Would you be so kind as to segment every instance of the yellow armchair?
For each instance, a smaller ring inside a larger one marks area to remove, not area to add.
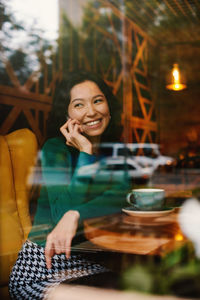
[[[16,261],[17,255],[23,243],[26,239],[31,227],[31,221],[29,211],[29,198],[31,187],[27,182],[27,180],[31,170],[35,163],[38,149],[37,142],[35,134],[28,129],[20,129],[4,136],[0,136],[0,215],[0,291],[1,299],[8,299],[8,285],[9,275],[13,265]]]

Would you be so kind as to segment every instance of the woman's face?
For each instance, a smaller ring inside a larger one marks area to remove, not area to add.
[[[109,123],[110,119],[110,113],[108,105],[107,100],[102,92],[97,85],[97,84],[92,81],[85,81],[81,83],[74,86],[71,90],[71,96],[70,103],[68,107],[68,114],[71,119],[75,119],[79,121],[83,130],[85,134],[92,137],[96,136],[100,136],[105,130]]]

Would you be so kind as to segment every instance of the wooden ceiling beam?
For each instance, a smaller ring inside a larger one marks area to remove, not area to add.
[[[184,0],[185,3],[188,8],[194,17],[195,15],[196,17],[196,14],[191,5],[188,1],[189,0]]]
[[[163,0],[163,1],[167,6],[172,13],[173,15],[178,16],[177,12],[176,12],[172,6],[171,6],[167,0]]]
[[[141,1],[136,0],[135,2],[138,8],[141,9],[143,5],[141,2]],[[154,16],[153,16],[149,13],[148,13],[146,9],[145,13],[151,20],[154,19]],[[155,11],[153,10],[154,15],[155,14]],[[148,1],[146,3],[148,6]]]
[[[182,5],[181,6],[177,0],[173,0],[175,4],[182,13],[184,16],[188,17],[183,8]]]
[[[142,37],[147,38],[150,43],[155,44],[155,41],[150,37],[149,36],[145,31],[146,30],[141,29],[141,27],[132,20],[124,15],[122,11],[118,8],[112,4],[105,0],[100,0],[100,1],[105,7],[109,7],[111,8],[113,13],[121,19],[126,17],[129,23],[134,29],[137,33],[139,33]]]
[[[134,14],[134,21],[138,23],[143,30],[148,24],[148,21],[144,20],[138,12],[137,10],[132,7],[131,7],[129,3],[127,3],[127,7],[129,10],[129,12]],[[130,19],[129,15],[128,16]]]
[[[171,17],[171,13],[163,7],[163,3],[159,3],[161,2],[158,0],[154,0],[156,1],[158,6],[161,12],[162,10],[163,14],[168,15],[170,17]]]

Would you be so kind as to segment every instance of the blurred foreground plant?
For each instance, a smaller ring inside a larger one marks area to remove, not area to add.
[[[197,258],[192,243],[188,243],[177,250],[170,253],[162,257],[158,260],[151,257],[145,262],[140,261],[140,263],[137,262],[125,271],[122,277],[122,288],[126,290],[136,290],[147,293],[158,294],[173,294],[178,296],[187,297],[191,297],[200,299],[200,259]]]

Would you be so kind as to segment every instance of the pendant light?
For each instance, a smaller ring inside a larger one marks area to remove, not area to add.
[[[167,77],[167,83],[166,88],[170,90],[177,91],[179,91],[185,89],[187,87],[185,81],[185,76],[180,71],[179,67],[177,63],[174,63],[171,71]]]

